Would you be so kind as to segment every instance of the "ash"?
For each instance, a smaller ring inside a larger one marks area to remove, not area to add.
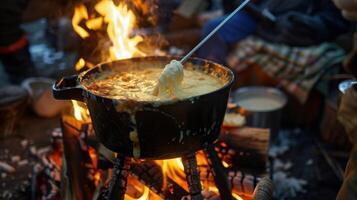
[[[286,129],[280,131],[272,140],[269,151],[269,155],[271,163],[271,174],[274,184],[274,199],[333,199],[335,198],[341,183],[327,163],[317,145],[319,140],[317,136],[319,132],[306,129]]]

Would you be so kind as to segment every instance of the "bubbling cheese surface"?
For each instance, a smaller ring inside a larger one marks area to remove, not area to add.
[[[114,99],[141,101],[164,101],[176,99],[182,99],[205,94],[212,92],[222,87],[226,82],[213,75],[194,68],[190,69],[183,68],[183,73],[184,75],[180,84],[175,89],[174,94],[169,91],[155,96],[153,92],[158,84],[158,81],[163,69],[158,67],[144,67],[142,68],[136,68],[125,71],[115,71],[110,70],[104,71],[97,75],[86,79],[82,81],[82,85],[96,95]]]

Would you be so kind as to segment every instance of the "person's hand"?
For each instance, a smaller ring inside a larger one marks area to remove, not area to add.
[[[338,8],[342,11],[342,15],[347,19],[353,21],[357,21],[357,0],[333,0],[333,1]]]

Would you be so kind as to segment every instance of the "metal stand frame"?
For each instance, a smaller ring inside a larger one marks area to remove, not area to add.
[[[215,184],[219,191],[221,198],[222,199],[226,200],[230,200],[234,199],[232,196],[231,192],[232,190],[231,185],[228,180],[227,173],[226,175],[225,169],[213,146],[211,144],[206,146],[205,152],[207,157],[208,162],[212,169],[214,174],[214,178]]]
[[[129,172],[130,167],[129,162],[125,157],[118,155],[114,164],[113,171],[112,179],[109,186],[108,200],[124,200],[126,189],[127,183],[127,179]]]
[[[197,169],[197,161],[195,155],[195,153],[182,157],[182,162],[184,166],[184,170],[186,175],[186,179],[188,184],[191,198],[191,200],[203,200],[203,197],[201,193],[202,189],[201,183],[200,176]]]

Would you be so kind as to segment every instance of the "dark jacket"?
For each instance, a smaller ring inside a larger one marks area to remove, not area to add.
[[[283,43],[294,46],[299,46],[314,45],[323,42],[333,40],[339,35],[348,31],[351,24],[345,20],[341,15],[339,10],[335,6],[331,0],[263,0],[257,5],[261,10],[266,9],[270,11],[276,18],[276,22],[271,26],[267,26],[261,22],[258,26],[257,34],[262,38],[269,41]],[[237,5],[242,1],[236,1]],[[230,8],[227,5],[226,8]]]
[[[28,1],[29,0],[1,0],[0,7],[0,46],[7,46],[15,42],[21,37],[22,37],[24,33],[20,27],[20,25],[22,22],[22,14],[23,12],[26,8]]]

